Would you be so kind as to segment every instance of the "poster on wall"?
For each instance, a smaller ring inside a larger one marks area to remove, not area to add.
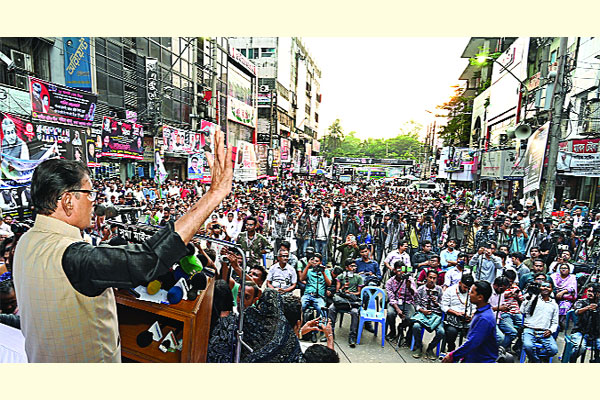
[[[539,128],[529,137],[525,157],[524,185],[523,190],[526,193],[539,189],[541,180],[549,129],[549,121]]]
[[[188,173],[187,180],[202,180],[204,176],[204,170],[207,163],[204,151],[196,153],[190,154],[188,158]]]
[[[254,145],[245,141],[239,141],[238,143],[234,169],[234,179],[240,181],[252,181],[257,179],[257,171],[256,154],[254,150]]]
[[[92,128],[90,133],[86,140],[86,144],[87,166],[93,168],[100,167],[100,163],[98,159],[99,154],[98,152],[101,148],[102,141],[101,140],[101,130],[96,129]]]
[[[281,160],[282,162],[286,162],[290,161],[289,147],[289,143],[290,143],[288,139],[281,138],[281,149],[280,147],[281,153]]]
[[[101,156],[106,156],[142,160],[144,151],[143,142],[143,129],[142,125],[119,120],[109,117],[104,117],[102,127],[102,147]]]
[[[30,77],[29,82],[31,99],[32,117],[45,121],[78,126],[91,126],[94,118],[97,100],[97,96],[91,93],[47,82],[37,78]]]
[[[65,82],[66,86],[91,92],[92,88],[91,75],[90,52],[91,50],[90,37],[63,37],[64,62],[65,68]]]
[[[147,90],[146,92],[148,101],[147,102],[147,110],[149,115],[153,115],[158,111],[159,103],[158,99],[159,95],[158,90],[158,61],[156,58],[152,58],[146,57],[146,83]]]
[[[47,159],[60,157],[87,163],[84,145],[87,141],[87,128],[77,127],[70,127],[51,123],[27,122],[14,115],[6,113],[0,113],[0,137],[2,161],[0,165],[0,189],[2,193],[0,200],[0,207],[4,210],[16,210],[15,216],[24,217],[24,211],[29,205],[27,201],[29,194],[28,190],[34,170],[42,162]]]
[[[247,104],[233,97],[228,96],[227,100],[228,104],[228,114],[227,112],[228,119],[238,123],[252,127],[256,127],[256,116],[255,109]]]

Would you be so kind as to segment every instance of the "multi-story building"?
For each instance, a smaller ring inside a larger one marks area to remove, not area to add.
[[[319,108],[321,100],[320,83],[321,71],[299,38],[291,37],[237,37],[229,39],[230,45],[256,64],[258,71],[258,116],[257,141],[260,158],[264,160],[270,147],[274,150],[274,173],[276,174],[279,166],[299,172],[305,172],[308,167],[308,156],[318,153],[317,133],[319,129]]]

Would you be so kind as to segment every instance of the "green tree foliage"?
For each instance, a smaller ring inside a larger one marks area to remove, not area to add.
[[[413,121],[406,122],[400,129],[400,134],[394,138],[388,139],[376,139],[370,138],[363,141],[355,136],[356,132],[351,132],[346,135],[343,134],[341,125],[338,118],[328,129],[328,134],[321,139],[321,154],[325,156],[329,163],[333,157],[399,158],[418,160],[419,154],[423,152],[424,144],[419,141],[418,135],[422,128],[422,126]]]
[[[444,141],[444,145],[461,146],[468,146],[470,136],[473,96],[464,96],[464,89],[456,87],[455,94],[451,97],[449,101],[436,107],[441,110],[445,110],[448,120],[446,125],[440,128],[439,135]]]

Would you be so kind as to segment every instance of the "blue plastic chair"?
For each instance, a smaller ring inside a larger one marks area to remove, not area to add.
[[[572,309],[567,312],[566,316],[565,327],[565,332],[564,336],[565,344],[561,360],[562,363],[569,363],[574,348],[576,344],[577,344],[568,331],[570,323],[572,322],[574,327],[577,323],[578,318],[573,309]],[[585,357],[587,350],[591,350],[593,344],[588,343],[583,353],[581,362],[585,362]]]
[[[444,338],[437,343],[436,357],[439,357],[440,355],[441,349],[441,345],[444,339]],[[410,350],[413,351],[414,349],[415,339],[413,335],[411,342],[411,345]],[[442,313],[442,319],[440,323],[443,324],[443,323],[445,319],[445,313]],[[423,338],[425,330],[425,328],[422,328],[421,333],[421,339]]]
[[[527,356],[523,345],[522,350],[520,355],[520,359],[519,361],[520,363],[524,363],[526,359],[526,355]],[[554,338],[556,340],[558,336],[559,330],[558,328],[552,335]],[[534,343],[534,348],[541,349],[542,347],[542,345],[538,343]],[[550,357],[549,359],[549,363],[552,363],[553,361],[553,357]]]
[[[364,286],[361,291],[361,299],[363,299],[363,307],[360,308],[360,314],[357,343],[360,344],[364,323],[366,321],[378,322],[381,323],[381,332],[382,348],[385,344],[385,335],[386,329],[384,307],[386,299],[386,292],[381,288],[373,286]],[[364,307],[366,297],[368,301],[366,310]]]

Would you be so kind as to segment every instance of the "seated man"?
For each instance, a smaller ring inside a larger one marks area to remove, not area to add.
[[[429,265],[428,261],[435,254],[432,250],[433,248],[432,244],[430,240],[423,241],[421,246],[422,250],[416,253],[412,258],[411,263],[413,267],[420,273],[423,269],[428,269]]]
[[[427,272],[427,279],[426,284],[418,288],[415,300],[415,307],[417,312],[413,317],[412,333],[415,343],[413,357],[418,358],[422,357],[422,340],[421,331],[424,327],[429,333],[435,330],[435,337],[429,344],[425,353],[425,358],[435,360],[436,356],[434,355],[433,350],[444,336],[444,330],[442,322],[442,311],[440,305],[442,298],[442,288],[436,284],[438,272],[434,270],[427,271]]]
[[[277,263],[272,265],[268,272],[267,279],[267,287],[275,289],[281,294],[290,294],[296,288],[297,275],[295,269],[288,264],[289,252],[282,247],[278,252]]]
[[[365,283],[365,285],[373,284],[377,285],[381,280],[381,273],[378,262],[371,258],[371,253],[369,249],[366,244],[362,244],[359,246],[359,250],[360,258],[356,259],[357,270],[358,274],[362,275]]]
[[[502,300],[500,303],[500,320],[498,326],[501,331],[504,335],[504,339],[501,345],[506,351],[511,351],[510,347],[513,340],[518,336],[518,330],[522,327],[523,317],[520,311],[520,306],[523,301],[524,297],[515,281],[516,281],[517,274],[514,269],[509,269],[504,272],[504,276],[509,280],[510,286],[504,291]]]
[[[297,275],[298,275],[297,282],[297,287],[300,291],[301,296],[304,295],[305,285],[306,287],[306,281],[300,279],[300,276],[305,267],[309,264],[309,261],[313,256],[315,252],[314,247],[308,245],[304,251],[305,256],[299,260],[296,265]]]
[[[327,286],[331,286],[331,272],[322,265],[322,255],[319,253],[315,253],[303,270],[300,275],[300,280],[306,280],[305,294],[301,297],[303,314],[309,307],[313,308],[324,317],[327,317],[327,312],[325,299]]]
[[[551,284],[544,280],[540,285],[540,294],[524,301],[521,307],[521,312],[525,315],[523,336],[522,334],[523,348],[527,355],[530,362],[537,363],[544,362],[548,362],[549,358],[558,353],[558,348],[555,340],[552,335],[558,328],[558,305],[550,296],[552,289]]]
[[[398,261],[402,261],[404,265],[410,268],[410,271],[412,271],[410,257],[407,251],[409,246],[408,241],[404,240],[398,241],[398,246],[397,250],[394,250],[389,253],[385,259],[384,262],[385,267],[389,269],[392,273],[394,270],[394,264]]]
[[[500,311],[507,311],[509,306],[505,305],[501,306],[500,304],[504,301],[504,292],[510,287],[510,282],[506,276],[502,275],[497,277],[496,277],[492,285],[492,293],[489,300],[489,303],[494,314],[496,318],[496,337],[498,346],[500,346],[504,340],[504,335],[500,329],[498,325],[500,317]]]
[[[357,333],[359,320],[360,294],[362,288],[364,284],[363,277],[355,272],[356,268],[356,263],[351,258],[345,261],[346,267],[346,271],[341,274],[337,279],[337,296],[341,296],[342,300],[347,300],[351,304],[348,310],[342,310],[350,313],[351,317],[350,331],[348,341],[350,347],[354,348],[356,344]],[[339,303],[336,307],[337,298],[334,298],[333,304],[329,307],[328,312],[332,324],[332,328],[335,329],[335,325],[338,309],[343,304]]]
[[[582,356],[588,345],[591,345],[595,352],[591,357],[598,363],[600,348],[600,319],[594,318],[594,314],[597,314],[598,300],[600,297],[600,284],[594,283],[587,288],[587,298],[578,300],[574,306],[574,311],[577,317],[577,323],[573,329],[571,339],[574,344],[571,356],[569,362],[576,362],[578,357]],[[593,339],[597,343],[592,343]]]
[[[386,283],[385,288],[388,301],[386,320],[386,326],[389,326],[388,339],[394,340],[398,334],[401,338],[404,337],[404,328],[410,327],[410,320],[415,311],[414,302],[414,298],[417,288],[413,278],[408,272],[409,266],[405,265],[402,261],[399,260],[394,263],[393,275]],[[396,329],[395,320],[398,315],[402,321],[398,326],[398,333],[396,333]],[[407,345],[410,345],[410,329],[406,341]]]
[[[452,352],[456,347],[456,339],[459,333],[464,335],[468,330],[474,306],[469,303],[469,289],[474,282],[474,277],[470,274],[464,274],[459,283],[448,288],[444,293],[442,297],[441,310],[446,313],[444,322],[445,338],[448,352]]]
[[[426,282],[427,270],[435,270],[438,272],[438,276],[436,284],[440,286],[444,284],[445,275],[442,271],[440,264],[440,257],[436,255],[432,255],[429,259],[427,268],[422,269],[419,274],[417,280],[417,284],[420,285],[424,284]]]

